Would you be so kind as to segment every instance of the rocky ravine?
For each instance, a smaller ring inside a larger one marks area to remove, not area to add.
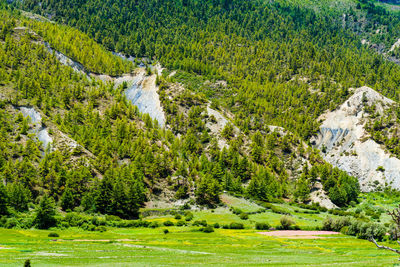
[[[50,53],[54,53],[61,64],[71,67],[76,72],[85,75],[88,79],[95,78],[99,79],[105,82],[113,80],[116,86],[124,82],[128,82],[128,87],[125,92],[126,98],[134,105],[136,105],[141,113],[148,113],[152,119],[156,119],[161,127],[165,127],[165,115],[160,103],[158,92],[158,88],[156,85],[156,76],[155,74],[147,76],[144,68],[142,67],[138,68],[134,74],[126,74],[120,77],[115,78],[108,75],[100,75],[88,72],[83,65],[73,60],[62,53],[52,48],[48,42],[44,42],[44,44]],[[162,70],[160,65],[152,66],[153,70],[160,75]],[[133,61],[133,58],[127,58],[119,54],[115,54],[127,60]],[[142,61],[139,66],[143,66]]]
[[[354,94],[336,110],[331,112],[327,112],[319,117],[323,122],[320,128],[319,134],[311,139],[312,145],[322,151],[322,155],[326,161],[339,168],[358,178],[362,191],[371,191],[378,185],[385,185],[386,183],[394,188],[400,189],[400,160],[385,151],[384,147],[372,140],[364,128],[369,116],[364,110],[364,106],[375,104],[377,112],[381,114],[388,107],[394,104],[394,101],[384,97],[372,89],[367,87],[362,87],[355,90]],[[384,169],[377,170],[380,165]]]

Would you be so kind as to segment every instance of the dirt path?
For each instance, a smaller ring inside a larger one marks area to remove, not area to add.
[[[327,238],[319,235],[335,235],[340,234],[339,232],[323,231],[305,231],[287,230],[283,230],[281,231],[261,232],[259,232],[259,234],[276,237],[288,238],[297,239],[295,238],[302,239],[316,239]]]

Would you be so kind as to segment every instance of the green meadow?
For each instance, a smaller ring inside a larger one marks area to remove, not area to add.
[[[60,237],[56,238],[47,237],[50,231],[32,230],[0,230],[0,266],[22,266],[26,259],[30,259],[32,266],[142,266],[160,265],[167,266],[185,265],[189,266],[204,265],[255,266],[261,265],[276,266],[392,266],[398,262],[398,258],[395,254],[378,249],[370,242],[343,235],[333,236],[328,236],[318,239],[298,239],[267,237],[260,234],[255,230],[235,230],[217,229],[212,233],[202,233],[191,227],[168,227],[170,233],[164,234],[164,227],[153,229],[144,228],[128,229],[109,228],[106,232],[88,232],[78,229],[58,230]]]
[[[105,232],[89,231],[73,227],[65,229],[38,230],[30,229],[0,229],[0,266],[22,266],[26,260],[30,259],[32,266],[173,266],[180,265],[189,266],[206,265],[229,266],[373,266],[396,266],[399,257],[391,252],[378,249],[368,241],[341,234],[308,239],[296,237],[273,237],[260,234],[255,228],[256,222],[265,222],[277,228],[283,215],[276,212],[285,212],[303,230],[317,230],[321,228],[323,220],[328,217],[335,218],[339,216],[323,212],[314,213],[310,210],[286,203],[274,203],[275,210],[265,209],[251,201],[227,195],[222,195],[223,206],[214,209],[192,210],[193,218],[185,222],[188,226],[164,226],[163,222],[170,221],[176,225],[181,219],[161,209],[157,210],[160,214],[143,217],[145,221],[158,222],[159,228],[120,228],[107,226]],[[386,195],[374,194],[363,194],[358,205],[348,211],[375,209],[390,210],[397,206],[399,202],[398,198],[387,199]],[[205,233],[200,231],[201,226],[192,226],[193,222],[203,220],[212,225],[218,223],[221,228],[214,228],[215,232]],[[244,230],[222,229],[222,225],[228,225],[233,222],[244,224]],[[242,220],[238,214],[234,214],[235,208],[249,214],[248,219]],[[390,222],[389,216],[383,212],[376,222]],[[394,247],[399,246],[393,241],[382,243]],[[57,233],[60,237],[49,237],[49,233]],[[168,233],[163,232],[167,229]]]

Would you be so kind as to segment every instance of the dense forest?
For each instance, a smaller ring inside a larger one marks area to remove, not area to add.
[[[311,8],[304,8],[281,1],[263,2],[259,1],[219,0],[197,1],[193,0],[101,1],[24,1],[9,6],[2,2],[0,29],[0,67],[1,105],[0,176],[5,184],[0,184],[1,214],[17,220],[23,227],[45,227],[58,222],[54,219],[44,224],[37,218],[43,209],[108,214],[127,219],[138,219],[140,207],[154,195],[170,194],[175,199],[192,199],[192,204],[214,207],[220,203],[219,195],[224,191],[265,202],[280,201],[284,198],[307,203],[314,184],[320,182],[334,204],[344,206],[356,203],[359,190],[357,179],[324,162],[318,153],[307,145],[308,140],[319,128],[318,116],[328,109],[333,109],[350,96],[349,88],[367,85],[394,99],[398,99],[397,85],[400,81],[400,68],[380,54],[362,44],[353,23],[346,28],[332,15],[323,16]],[[166,113],[168,127],[162,128],[146,114],[142,114],[125,98],[126,83],[117,86],[77,73],[60,63],[46,47],[46,43],[83,65],[88,72],[117,76],[134,71],[134,64],[113,55],[111,51],[160,61],[168,70],[157,78],[161,103]],[[20,113],[20,107],[35,107],[43,117],[42,126],[47,127],[56,135],[64,134],[79,143],[75,148],[44,149],[34,135],[32,123]],[[232,120],[222,131],[220,136],[211,135],[206,125],[214,119],[207,112],[208,100],[216,110],[232,112]],[[353,9],[383,24],[385,15],[370,1],[360,1]],[[27,18],[18,10],[13,10],[16,6],[42,15],[58,23]],[[381,38],[387,43],[394,43],[392,34],[398,24],[394,23]],[[177,83],[191,89],[175,95],[170,94]],[[212,87],[216,81],[226,81],[226,86]],[[285,131],[271,130],[270,125],[281,126]],[[228,145],[222,147],[217,143],[221,137]],[[296,168],[292,162],[307,162]],[[29,216],[32,209],[38,210],[35,215]],[[167,75],[173,70],[179,70],[172,76]]]
[[[87,33],[110,50],[115,50],[130,55],[157,58],[166,67],[204,76],[213,79],[222,79],[228,82],[230,88],[213,97],[223,98],[226,106],[236,113],[236,124],[243,129],[260,129],[269,124],[278,125],[297,133],[302,137],[307,138],[314,134],[318,127],[316,119],[324,110],[333,108],[348,96],[348,88],[369,85],[390,97],[397,98],[396,85],[399,81],[399,70],[378,54],[373,53],[361,44],[360,40],[354,33],[358,24],[349,22],[350,27],[345,27],[333,16],[322,16],[310,8],[299,8],[288,3],[232,0],[228,1],[211,0],[207,1],[79,1],[26,1],[22,2],[24,8],[49,16],[54,20],[74,26]],[[354,13],[358,9],[366,10],[363,15],[370,17],[368,25],[363,25],[365,34],[369,32],[369,25],[375,25],[377,21],[386,26],[393,18],[379,12],[373,2],[362,0],[354,8]],[[387,28],[388,34],[378,35],[392,44],[399,24],[392,23]],[[315,88],[320,94],[311,93]],[[371,41],[378,39],[374,34]],[[331,33],[328,38],[326,31]]]

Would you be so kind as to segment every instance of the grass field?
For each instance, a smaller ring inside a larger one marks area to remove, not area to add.
[[[170,234],[163,234],[164,227],[153,229],[144,228],[130,229],[120,229],[110,228],[106,233],[88,232],[76,229],[62,230],[56,231],[61,235],[56,240],[47,236],[50,231],[30,230],[0,230],[0,266],[23,266],[25,259],[30,259],[33,266],[143,266],[206,265],[253,266],[260,265],[283,266],[393,266],[398,260],[395,254],[385,251],[379,250],[370,242],[343,235],[329,236],[323,239],[294,239],[270,237],[258,234],[256,230],[230,230],[218,229],[213,233],[201,233],[190,227],[169,227]]]
[[[267,222],[274,227],[278,226],[282,214],[275,213],[270,209],[258,212],[262,207],[248,200],[227,195],[223,195],[222,199],[226,206],[210,210],[192,210],[194,217],[188,224],[192,224],[195,220],[205,220],[210,224],[219,223],[221,226],[233,222],[243,223],[246,230],[215,229],[215,233],[204,233],[199,231],[200,227],[188,226],[184,227],[134,228],[107,228],[106,232],[91,232],[76,228],[71,228],[64,230],[56,229],[51,231],[6,229],[0,229],[0,266],[22,266],[26,259],[30,259],[33,266],[173,266],[178,265],[195,266],[199,265],[236,266],[353,266],[396,266],[398,258],[394,253],[377,249],[373,243],[350,236],[334,235],[316,239],[310,239],[264,236],[254,229],[256,222]],[[274,206],[291,214],[291,218],[303,229],[316,229],[322,226],[322,222],[327,216],[338,217],[326,212],[312,214],[307,210],[284,203],[275,203]],[[400,197],[389,197],[379,194],[362,194],[359,205],[349,209],[354,211],[358,208],[364,210],[368,207],[375,209],[391,210],[400,203]],[[161,224],[165,221],[177,222],[173,215],[160,215],[142,218],[147,221],[157,221]],[[248,220],[242,220],[229,209],[235,208],[250,213]],[[378,220],[382,223],[390,221],[389,215],[382,213]],[[48,237],[49,232],[58,232],[59,237]],[[164,234],[163,229],[168,229],[170,233]],[[395,242],[390,246],[397,247]]]

